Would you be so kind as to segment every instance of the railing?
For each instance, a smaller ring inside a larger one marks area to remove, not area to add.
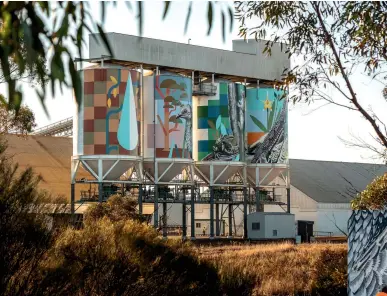
[[[193,95],[198,95],[211,96],[216,95],[217,87],[217,86],[211,83],[201,83],[197,85],[194,85],[193,87],[193,91],[192,89]]]
[[[316,237],[332,237],[333,233],[333,232],[318,231],[314,231],[313,234]]]
[[[73,123],[73,117],[70,117],[63,120],[54,123],[35,130],[30,134],[33,135],[37,135],[48,136],[57,135],[65,133],[67,135],[72,135]]]

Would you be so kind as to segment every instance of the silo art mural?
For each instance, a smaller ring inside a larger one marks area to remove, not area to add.
[[[282,99],[283,92],[271,88],[247,89],[246,110],[246,140],[247,144],[246,155],[246,159],[248,163],[287,163],[288,148],[287,143],[288,139],[287,130],[287,103],[286,98]]]
[[[243,139],[244,133],[245,109],[245,88],[243,85],[234,83],[219,83],[217,86],[217,93],[215,96],[201,97],[197,107],[197,126],[195,131],[197,136],[198,161],[242,161],[244,154],[244,143]]]
[[[155,153],[157,158],[192,158],[192,83],[190,78],[180,76],[166,75],[155,76],[155,91],[154,95],[155,101],[155,148]]]
[[[124,69],[112,68],[98,68],[96,69],[85,69],[84,74],[83,119],[84,136],[83,139],[83,151],[85,155],[101,154],[112,155],[139,155],[140,139],[140,113],[139,109],[140,103],[140,73]]]

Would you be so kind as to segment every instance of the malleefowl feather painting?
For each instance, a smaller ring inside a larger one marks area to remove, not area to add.
[[[348,222],[348,229],[349,233],[348,240],[348,296],[365,296],[376,295],[385,286],[387,286],[387,210],[358,210],[353,212]]]

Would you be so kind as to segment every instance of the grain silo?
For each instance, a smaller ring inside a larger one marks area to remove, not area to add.
[[[196,172],[205,184],[200,192],[199,198],[209,200],[210,205],[209,216],[210,237],[218,236],[226,231],[222,228],[223,214],[223,204],[228,210],[227,218],[228,230],[228,236],[232,236],[232,222],[234,207],[239,204],[243,204],[243,194],[246,187],[245,140],[245,106],[246,88],[244,84],[230,81],[215,81],[209,85],[213,88],[213,93],[194,97],[194,155]],[[199,83],[198,88],[205,88],[206,83]]]
[[[73,123],[73,157],[72,180],[74,181],[78,166],[82,165],[95,179],[87,182],[98,183],[98,191],[99,201],[106,200],[108,193],[103,194],[105,185],[115,183],[131,183],[128,178],[121,178],[127,171],[135,172],[139,178],[142,173],[141,162],[141,148],[142,144],[141,127],[141,72],[111,65],[102,66],[93,66],[79,71],[83,83],[82,100],[76,103],[76,110]]]
[[[166,229],[166,215],[167,199],[173,196],[178,199],[182,183],[191,191],[193,183],[192,133],[192,82],[191,78],[180,75],[174,75],[169,73],[161,74],[156,70],[155,75],[144,77],[144,108],[146,115],[144,118],[144,160],[143,165],[146,176],[154,182],[153,193],[151,192],[154,202],[154,225],[158,226],[159,223],[158,204],[159,199],[162,199],[164,223],[163,229]],[[185,192],[183,192],[183,198],[185,198]]]
[[[269,86],[252,88],[247,89],[246,104],[246,148],[247,176],[253,186],[255,193],[255,197],[256,211],[263,211],[263,205],[265,202],[265,194],[260,191],[260,187],[270,185],[275,178],[279,176],[287,170],[288,164],[288,143],[287,120],[288,110],[287,101],[284,92]]]

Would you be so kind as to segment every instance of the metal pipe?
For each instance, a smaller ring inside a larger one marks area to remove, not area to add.
[[[210,239],[214,239],[214,193],[213,186],[211,186],[210,189]]]
[[[186,239],[187,231],[187,226],[186,215],[187,211],[186,204],[186,190],[183,186],[182,192],[183,190],[183,196],[182,213],[182,225],[183,229],[182,234],[182,240],[184,240]]]
[[[228,221],[229,231],[228,238],[232,238],[232,232],[233,234],[232,227],[232,221],[233,207],[231,203],[228,206]]]
[[[167,237],[167,202],[166,200],[167,196],[165,196],[169,193],[165,192],[164,192],[162,208],[163,210],[163,238],[166,239]]]
[[[75,183],[72,183],[71,186],[71,214],[72,224],[74,224],[75,220]]]
[[[142,215],[143,213],[143,206],[142,201],[143,191],[142,184],[139,184],[138,200],[139,210],[139,214]]]
[[[191,240],[195,240],[195,191],[194,193],[195,186],[191,186]]]
[[[141,127],[140,125],[141,139],[140,156],[143,157],[144,157],[144,115],[144,87],[143,82],[144,72],[142,63],[140,68],[141,72],[140,80],[141,94],[140,100],[141,112]]]
[[[103,202],[103,183],[101,182],[98,183],[99,191],[99,201],[100,203]]]
[[[244,234],[243,236],[246,240],[248,235],[247,230],[247,189],[245,186],[243,189],[243,201],[244,201],[243,205],[244,207],[243,212],[244,230]]]
[[[154,228],[156,228],[157,229],[159,225],[158,226],[159,222],[158,206],[159,190],[157,183],[154,187]]]
[[[219,218],[219,203],[216,203],[215,208],[215,227],[216,225],[215,230],[216,236],[220,236]]]

